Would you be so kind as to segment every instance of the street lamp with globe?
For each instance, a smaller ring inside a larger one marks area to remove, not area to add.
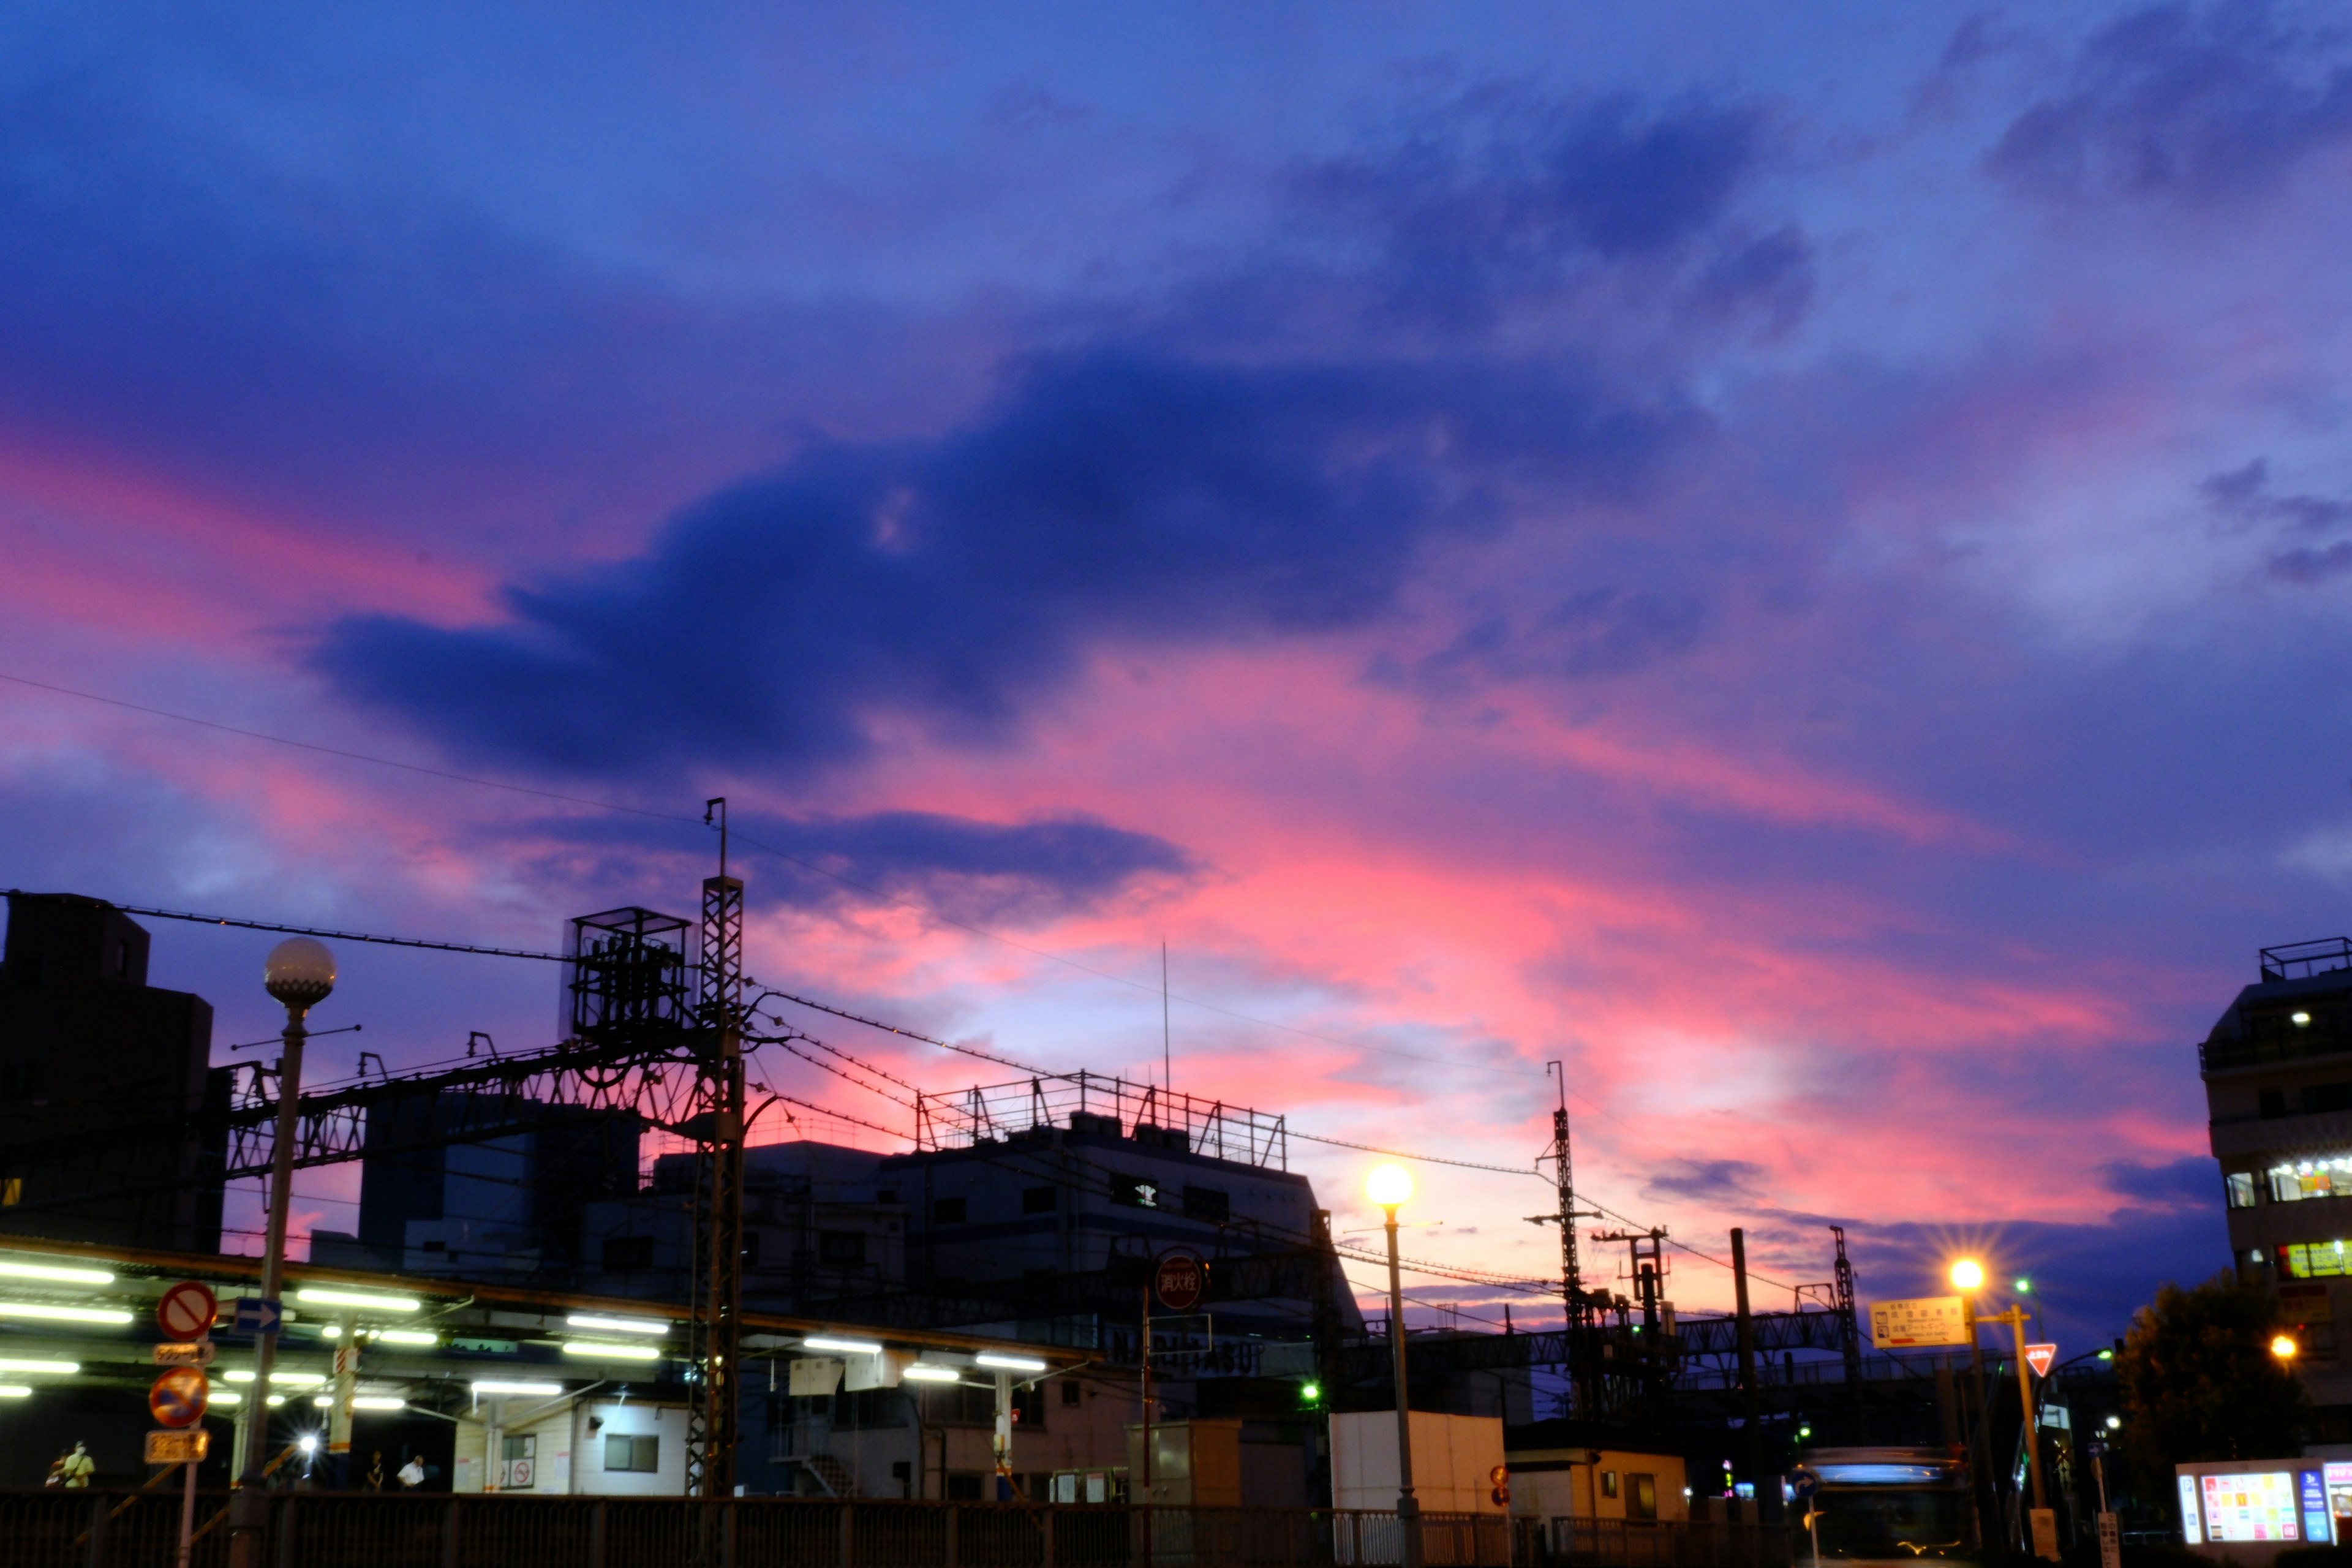
[[[278,1097],[260,1296],[272,1303],[280,1299],[298,1117],[306,1013],[331,994],[337,976],[333,955],[324,944],[310,937],[292,936],[278,943],[266,957],[264,989],[287,1009],[278,1089]],[[238,1490],[232,1503],[231,1559],[233,1568],[257,1568],[266,1503],[262,1473],[268,1426],[267,1396],[279,1338],[275,1324],[255,1335],[254,1390],[238,1457]]]
[[[1401,1165],[1385,1163],[1369,1173],[1366,1191],[1370,1202],[1383,1210],[1388,1255],[1390,1306],[1389,1333],[1391,1344],[1397,1423],[1399,1478],[1397,1512],[1402,1542],[1403,1568],[1423,1568],[1422,1542],[1418,1527],[1419,1511],[1412,1479],[1405,1331],[1402,1311],[1397,1211],[1413,1194],[1412,1174]]]

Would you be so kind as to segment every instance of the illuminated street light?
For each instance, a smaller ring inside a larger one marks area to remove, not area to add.
[[[1367,1194],[1374,1205],[1391,1213],[1412,1196],[1413,1184],[1411,1173],[1400,1165],[1389,1163],[1375,1167],[1367,1179]]]
[[[1042,1360],[992,1352],[982,1352],[974,1356],[976,1364],[989,1368],[1018,1372],[1043,1373],[1048,1370],[1048,1363]]]
[[[2105,1425],[2108,1430],[2118,1430],[2123,1423],[2119,1416],[2112,1415],[2105,1418]]]
[[[2031,1279],[2021,1276],[2013,1281],[2015,1291],[2020,1294],[2030,1294],[2032,1287]]]
[[[1961,1258],[1951,1265],[1948,1277],[1951,1284],[1958,1289],[1965,1293],[1972,1293],[1981,1288],[1984,1279],[1984,1272],[1980,1264],[1972,1258]]]
[[[2291,1335],[2281,1333],[2273,1338],[2269,1345],[2270,1352],[2282,1363],[2291,1363],[2299,1352],[2299,1344]]]

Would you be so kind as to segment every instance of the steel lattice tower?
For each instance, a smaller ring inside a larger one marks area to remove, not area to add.
[[[698,1381],[688,1418],[688,1490],[690,1495],[713,1499],[732,1495],[740,1426],[740,1365],[742,1282],[745,1076],[743,1058],[743,882],[725,873],[725,802],[719,798],[709,804],[720,831],[720,873],[703,882],[700,931],[702,986],[699,1005],[697,1225],[691,1356]]]

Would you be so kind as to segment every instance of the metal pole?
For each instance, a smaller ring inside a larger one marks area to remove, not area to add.
[[[1397,1422],[1399,1479],[1398,1518],[1401,1530],[1403,1568],[1422,1568],[1423,1557],[1418,1503],[1414,1492],[1412,1458],[1407,1357],[1401,1283],[1397,1209],[1391,1205],[1384,1210],[1389,1268],[1390,1321]]]
[[[1963,1404],[1973,1404],[1973,1421],[1969,1441],[1970,1465],[1980,1550],[1993,1551],[1992,1510],[1990,1503],[1991,1448],[1990,1441],[1985,1373],[1973,1292],[1964,1291],[1960,1295],[1963,1311],[1963,1327],[1971,1351],[1972,1376],[1969,1397]]]
[[[307,1005],[288,1001],[280,1066],[278,1114],[272,1152],[273,1160],[260,1293],[263,1300],[276,1301],[280,1296],[296,1139]],[[256,1334],[250,1415],[245,1426],[236,1495],[232,1500],[230,1525],[231,1568],[261,1568],[258,1558],[266,1500],[262,1489],[270,1383],[279,1332],[274,1325]]]
[[[354,1317],[347,1311],[341,1320],[334,1357],[335,1373],[331,1411],[328,1447],[331,1483],[337,1489],[348,1489],[352,1484],[350,1471],[352,1410],[359,1352],[357,1325]]]
[[[995,1376],[994,1424],[993,1439],[996,1501],[1011,1501],[1012,1378],[1008,1372],[999,1371]]]
[[[2008,1317],[2015,1334],[2016,1369],[2025,1425],[2028,1466],[2032,1483],[2033,1508],[2038,1510],[2046,1508],[2043,1481],[2038,1459],[2038,1440],[2036,1415],[2030,1380],[2031,1375],[2024,1353],[2024,1315],[2021,1308],[2012,1308]]]
[[[178,1568],[189,1568],[193,1535],[198,1467],[194,1460],[184,1466],[184,1482],[175,1561]]]
[[[1151,1500],[1152,1443],[1152,1398],[1150,1389],[1150,1362],[1151,1347],[1150,1300],[1152,1286],[1148,1277],[1141,1293],[1140,1317],[1139,1373],[1141,1455],[1139,1467],[1142,1495],[1134,1501],[1148,1504]]]

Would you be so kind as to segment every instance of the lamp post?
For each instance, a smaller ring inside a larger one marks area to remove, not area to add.
[[[323,943],[299,935],[283,941],[271,950],[265,963],[265,989],[286,1011],[260,1294],[266,1301],[280,1298],[298,1113],[306,1012],[331,994],[337,976],[332,955]],[[232,1568],[257,1568],[265,1508],[262,1468],[267,1440],[268,1394],[278,1334],[273,1327],[256,1335],[251,1414],[243,1429],[244,1440],[230,1522]]]
[[[1969,1446],[1972,1496],[1976,1511],[1980,1551],[1991,1552],[1993,1510],[1989,1502],[1991,1457],[1984,1366],[1975,1310],[1976,1293],[1985,1282],[1982,1266],[1972,1258],[1960,1258],[1950,1267],[1948,1277],[1962,1303],[1963,1327],[1971,1352],[1972,1377],[1970,1394],[1975,1412]]]
[[[1419,1510],[1412,1479],[1405,1333],[1402,1313],[1397,1215],[1399,1207],[1411,1197],[1413,1184],[1410,1173],[1400,1165],[1384,1164],[1374,1169],[1368,1177],[1367,1193],[1373,1204],[1383,1210],[1388,1255],[1390,1305],[1389,1331],[1391,1345],[1396,1401],[1399,1489],[1397,1513],[1402,1537],[1402,1568],[1423,1568],[1422,1543],[1418,1528]]]

